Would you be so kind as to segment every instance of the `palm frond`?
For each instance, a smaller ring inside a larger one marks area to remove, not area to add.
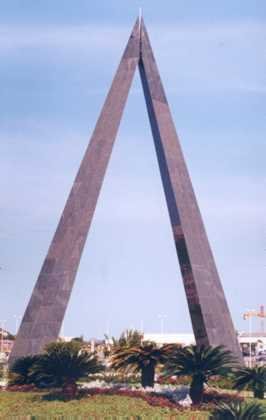
[[[178,350],[171,355],[166,365],[165,372],[166,375],[175,375],[179,376],[184,375],[191,375],[191,376],[203,373],[206,378],[215,375],[226,375],[232,368],[235,364],[235,360],[231,353],[223,347],[221,346],[212,347],[191,345]]]
[[[242,390],[250,387],[253,391],[255,397],[259,398],[263,398],[264,394],[266,391],[266,366],[258,366],[260,367],[246,368],[242,368],[235,372],[234,385],[233,384],[234,389]]]
[[[170,346],[163,346],[159,349],[156,344],[151,342],[143,342],[142,344],[137,346],[131,347],[122,348],[120,347],[114,350],[111,357],[111,365],[114,369],[118,370],[125,369],[132,369],[135,371],[140,370],[144,366],[148,364],[152,364],[155,366],[160,363],[164,363],[166,359],[168,354],[170,354]],[[128,367],[131,366],[131,368]]]
[[[51,383],[55,383],[59,385],[63,384],[67,381],[76,381],[80,378],[89,374],[99,373],[103,368],[94,355],[81,350],[79,343],[72,343],[54,343],[46,348],[46,352],[40,356],[38,360],[33,367],[33,372],[38,380]]]
[[[221,403],[217,406],[213,412],[210,417],[211,420],[236,420],[234,419],[243,420],[256,420],[265,419],[266,411],[263,405],[255,403],[247,403],[238,401],[234,401],[230,403]]]

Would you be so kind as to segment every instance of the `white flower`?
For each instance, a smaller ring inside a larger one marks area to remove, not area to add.
[[[189,395],[190,394],[188,394],[185,399],[177,401],[182,407],[190,407],[192,403],[192,401]]]

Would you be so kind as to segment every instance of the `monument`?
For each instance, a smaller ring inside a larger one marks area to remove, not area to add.
[[[225,345],[241,361],[241,356],[236,334],[210,247],[177,135],[143,19],[139,17],[134,26],[100,115],[75,180],[31,297],[20,326],[10,358],[10,364],[19,357],[40,352],[47,343],[57,339],[68,303],[83,249],[93,216],[122,115],[135,71],[138,65],[142,84],[153,137],[176,248],[193,328],[197,344],[212,345]]]

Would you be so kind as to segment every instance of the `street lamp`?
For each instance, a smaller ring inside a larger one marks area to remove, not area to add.
[[[244,317],[244,320],[248,319],[249,323],[249,329],[248,327],[249,333],[248,331],[249,337],[249,366],[251,369],[252,365],[252,316],[256,316],[256,311],[253,309],[248,309],[244,314],[243,319]]]
[[[105,333],[108,338],[109,338],[110,332],[110,324],[109,319],[106,320]]]
[[[15,322],[15,335],[17,335],[19,323],[20,319],[21,321],[21,316],[15,315],[14,314]]]
[[[144,333],[144,324],[142,319],[140,322],[140,332],[143,333]]]
[[[4,337],[3,339],[4,335],[4,325],[6,322],[6,320],[0,320],[1,330],[1,354],[3,354],[3,345],[4,343],[3,344]]]
[[[165,333],[164,332],[164,321],[167,317],[167,316],[163,314],[159,314],[158,317],[160,320],[161,334]]]

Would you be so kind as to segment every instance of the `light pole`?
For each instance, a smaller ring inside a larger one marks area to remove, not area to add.
[[[252,365],[252,316],[250,316],[249,319],[249,366],[251,369]]]
[[[257,313],[257,311],[253,309],[249,309],[243,314],[243,318],[244,320],[248,319],[249,321],[248,333],[249,335],[249,362],[248,364],[251,369],[252,365],[252,317],[254,316],[258,316]]]
[[[160,320],[160,324],[161,334],[164,334],[164,321],[167,317],[167,316],[163,314],[159,314],[158,317]]]
[[[249,325],[248,329],[249,331],[249,366],[251,369],[252,365],[252,315],[253,317],[256,311],[253,309],[249,309],[244,315],[244,319],[247,319],[248,317]]]
[[[19,323],[20,319],[21,321],[21,316],[14,315],[15,321],[15,335],[17,335]]]
[[[4,335],[4,325],[6,321],[7,320],[2,320],[0,321],[1,325],[1,354],[3,354],[3,345],[4,343],[3,344],[4,337],[3,339]]]
[[[140,323],[140,332],[143,333],[144,333],[144,327],[143,320],[141,320]]]
[[[109,338],[110,332],[110,323],[108,318],[106,321],[106,325],[105,329],[106,333],[105,333],[108,338]]]

